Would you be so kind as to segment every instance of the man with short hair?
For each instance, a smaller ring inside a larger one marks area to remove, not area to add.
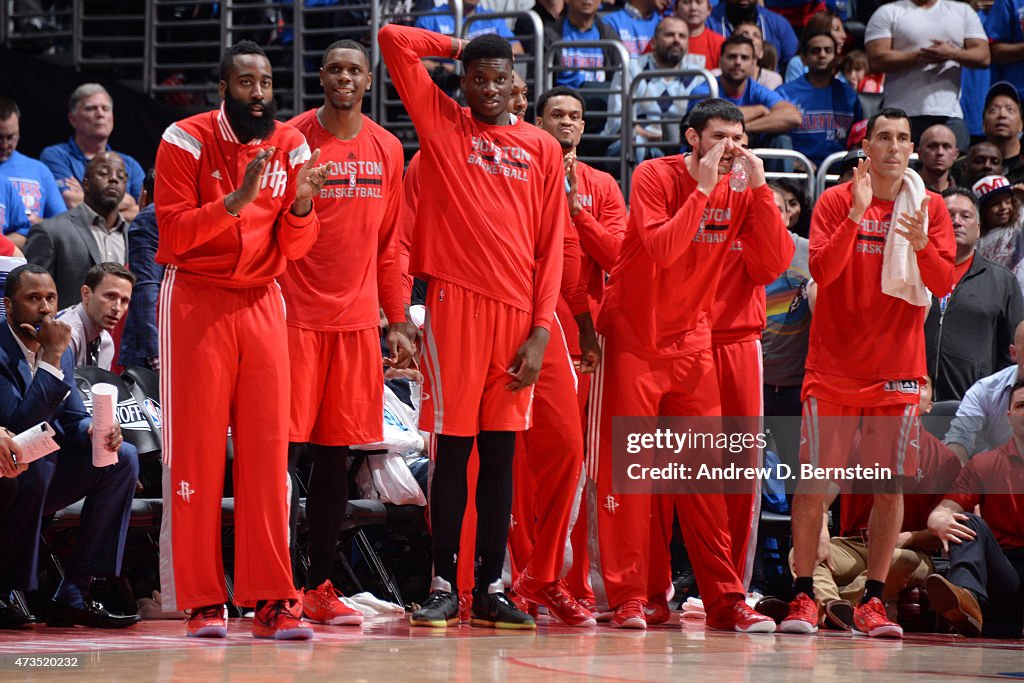
[[[82,182],[85,200],[74,208],[32,227],[24,250],[27,260],[43,267],[49,271],[57,284],[60,308],[68,308],[79,302],[81,285],[89,268],[103,262],[127,263],[127,223],[118,208],[125,194],[128,176],[122,158],[114,152],[100,152],[89,161]]]
[[[132,298],[132,290],[137,278],[122,264],[106,262],[92,267],[87,273],[81,289],[82,302],[60,312],[57,317],[70,326],[72,331],[70,345],[75,366],[94,366],[110,371],[115,353],[114,344],[111,332],[119,323],[127,310]]]
[[[957,632],[968,637],[984,636],[1020,639],[1024,619],[1024,469],[1024,382],[1017,380],[1010,390],[1008,417],[1013,436],[997,448],[974,456],[964,467],[950,491],[929,515],[928,526],[948,550],[949,568],[945,576],[933,574],[926,581],[929,600],[938,615]],[[981,516],[973,513],[980,504]]]
[[[849,85],[835,78],[837,54],[836,42],[830,31],[806,33],[801,48],[801,55],[807,70],[803,76],[776,89],[778,95],[795,104],[801,116],[801,124],[790,133],[794,150],[803,153],[816,165],[820,165],[828,155],[847,149],[847,140],[853,124],[863,118],[862,108],[856,93]]]
[[[48,168],[41,162],[18,152],[17,147],[20,137],[20,110],[13,100],[0,96],[0,182],[5,180],[11,184],[21,199],[27,220],[25,225],[8,235],[18,247],[24,247],[29,225],[64,212],[66,208],[53,177]]]
[[[985,141],[971,146],[964,158],[955,162],[951,170],[951,174],[959,186],[971,188],[978,180],[991,175],[1002,175],[1004,167],[1003,156],[999,146],[991,142]]]
[[[974,382],[1014,362],[1009,353],[1016,325],[1024,319],[1024,299],[1016,277],[1009,271],[975,253],[975,247],[980,235],[979,209],[972,193],[964,188],[952,187],[941,193],[951,217],[956,244],[953,291],[944,297],[933,296],[930,310],[925,321],[927,366],[934,385],[933,392],[936,400],[961,400]]]
[[[706,82],[700,77],[672,76],[641,80],[634,94],[634,111],[633,116],[637,161],[664,156],[667,151],[674,153],[678,148],[680,141],[680,129],[678,123],[691,103],[683,98]],[[630,82],[645,71],[679,69],[686,61],[688,45],[688,28],[686,22],[675,16],[667,16],[657,25],[652,43],[652,51],[631,64]],[[623,120],[617,115],[621,112],[622,96],[611,96],[609,100],[609,114],[604,135],[618,135]],[[613,79],[612,90],[618,90],[621,78],[617,73]],[[613,156],[619,150],[618,143],[613,143],[609,151]]]
[[[939,196],[924,189],[919,177],[907,168],[913,148],[909,117],[900,109],[886,108],[869,119],[863,147],[869,157],[858,164],[852,182],[827,189],[817,202],[811,224],[809,266],[818,288],[803,387],[803,425],[801,461],[817,467],[842,467],[855,464],[852,447],[858,422],[865,437],[858,452],[891,472],[893,484],[916,467],[919,381],[926,373],[923,327],[927,292],[945,296],[952,284],[954,243],[948,211]],[[869,524],[867,574],[864,594],[853,615],[855,632],[872,637],[902,637],[902,628],[887,618],[881,596],[902,521],[903,507],[899,487],[876,487]],[[813,573],[830,479],[803,479],[793,500],[794,598],[779,630],[791,633],[815,633],[818,627],[818,611],[814,601]],[[899,280],[890,273],[885,241],[904,239],[905,254],[916,261],[918,276]]]
[[[962,67],[986,68],[990,62],[988,39],[976,11],[966,3],[949,0],[899,0],[881,6],[871,15],[864,37],[871,72],[887,74],[885,86],[886,106],[905,110],[911,118],[913,140],[916,144],[925,130],[936,123],[946,124],[955,132],[958,149],[968,148],[970,137],[960,104],[961,76]]]
[[[50,274],[35,264],[22,265],[8,273],[3,294],[7,317],[0,319],[0,423],[19,433],[45,421],[53,427],[59,450],[29,464],[28,470],[19,476],[17,496],[0,525],[0,544],[6,555],[0,566],[0,595],[6,596],[11,590],[31,591],[37,588],[39,546],[42,520],[85,497],[80,526],[72,556],[63,566],[65,574],[50,605],[47,624],[54,627],[79,625],[100,628],[122,628],[139,623],[138,615],[113,615],[88,595],[93,576],[119,576],[139,467],[136,449],[122,440],[120,427],[116,420],[104,444],[117,455],[113,465],[94,466],[93,422],[75,385],[73,360],[68,348],[71,338],[71,328],[53,317],[57,309],[57,289]]]
[[[160,228],[157,260],[167,265],[160,296],[159,349],[164,426],[164,519],[161,536],[161,585],[164,610],[191,609],[185,635],[192,637],[226,638],[224,603],[228,596],[222,569],[220,513],[227,433],[231,426],[234,451],[236,544],[235,603],[255,607],[253,637],[280,640],[311,640],[314,631],[297,616],[288,542],[287,446],[290,388],[284,303],[277,280],[289,261],[305,256],[318,238],[319,224],[312,202],[327,180],[327,165],[315,165],[320,152],[311,153],[302,133],[275,120],[272,66],[260,46],[244,39],[226,50],[220,59],[220,108],[183,119],[165,129],[156,159],[156,206]],[[196,378],[209,378],[198,392]]]
[[[919,173],[925,183],[926,188],[940,194],[954,187],[950,171],[959,153],[954,132],[947,126],[939,123],[926,129],[922,135],[918,153],[921,163]]]
[[[361,625],[362,614],[342,603],[330,579],[348,501],[349,446],[382,442],[383,380],[381,371],[380,308],[388,321],[389,364],[408,366],[418,330],[407,321],[402,292],[402,275],[396,252],[398,221],[401,213],[403,152],[400,141],[362,113],[363,98],[372,81],[369,57],[364,47],[351,39],[331,42],[324,52],[319,76],[325,103],[288,121],[321,153],[320,160],[329,164],[329,177],[313,204],[320,222],[319,238],[307,255],[288,264],[281,282],[286,307],[288,348],[292,359],[289,441],[289,468],[293,477],[302,450],[308,445],[313,462],[306,503],[310,567],[301,600],[305,617],[317,623]],[[297,509],[299,498],[297,486],[292,491],[292,504]]]
[[[86,83],[77,87],[70,95],[68,107],[68,120],[75,132],[66,142],[49,146],[42,151],[39,159],[50,169],[68,209],[72,209],[84,202],[85,190],[82,184],[88,162],[99,154],[113,151],[109,145],[114,123],[112,98],[103,86],[97,83]],[[144,172],[136,160],[128,155],[119,153],[124,165],[127,176],[126,191],[117,208],[129,223],[138,212],[137,200],[141,192]]]
[[[708,26],[707,21],[711,11],[709,0],[677,0],[674,9],[674,15],[687,23],[689,39],[688,52],[685,63],[685,67],[712,70],[718,68],[721,51],[721,46],[725,38]]]
[[[712,11],[707,21],[709,27],[726,37],[731,36],[736,27],[745,22],[756,23],[760,28],[765,42],[773,45],[778,53],[778,62],[781,72],[789,61],[798,51],[798,40],[793,28],[786,19],[779,14],[763,7],[755,0],[723,0]]]
[[[597,327],[607,338],[602,366],[598,429],[599,456],[595,474],[602,591],[596,584],[597,600],[613,612],[612,627],[646,629],[648,597],[665,588],[661,575],[651,575],[650,559],[652,495],[649,491],[618,496],[614,491],[612,424],[615,416],[649,416],[651,430],[658,415],[707,416],[722,415],[713,355],[710,324],[711,310],[726,255],[735,239],[740,238],[765,270],[781,274],[792,258],[793,246],[765,181],[762,161],[740,145],[744,139],[742,112],[733,103],[718,98],[702,101],[691,111],[685,137],[694,152],[643,162],[634,173],[628,229],[609,279]],[[748,632],[773,632],[775,622],[754,612],[745,604],[745,588],[735,570],[725,500],[720,492],[690,492],[673,495],[690,556],[703,595],[710,628]],[[733,161],[742,156],[751,167],[748,190],[733,192],[728,184]]]
[[[787,101],[778,93],[762,86],[751,77],[755,63],[755,45],[748,37],[733,34],[723,43],[720,62],[721,74],[718,78],[719,96],[738,106],[744,117],[744,127],[754,145],[756,136],[772,136],[788,133],[801,125],[801,115],[792,102]],[[707,96],[709,90],[706,84],[702,83],[693,90],[694,97]]]
[[[475,442],[481,464],[477,483],[476,578],[471,610],[473,624],[497,628],[534,629],[534,620],[514,606],[505,594],[501,576],[505,557],[512,498],[512,468],[516,434],[531,425],[531,398],[549,338],[564,265],[573,261],[562,249],[568,222],[563,157],[558,143],[543,131],[520,121],[507,111],[512,81],[512,52],[509,43],[496,34],[479,36],[469,43],[415,28],[389,24],[379,31],[378,40],[384,61],[421,140],[420,175],[422,186],[417,203],[409,273],[429,279],[426,300],[427,315],[421,357],[426,377],[420,427],[436,434],[435,463],[430,495],[434,574],[429,596],[411,618],[412,626],[443,627],[460,624],[457,573],[459,540],[467,496],[466,467]],[[469,107],[464,109],[437,88],[418,60],[427,56],[461,57],[466,72],[461,81]]]

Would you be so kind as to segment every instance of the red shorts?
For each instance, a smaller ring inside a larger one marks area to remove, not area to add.
[[[893,475],[916,476],[919,458],[919,424],[917,403],[883,405],[871,408],[845,405],[810,396],[803,402],[800,463],[820,467],[852,468],[856,466],[889,468]]]
[[[530,427],[533,396],[533,386],[515,393],[505,387],[512,379],[508,371],[520,346],[526,341],[532,326],[532,314],[463,287],[434,278],[428,285],[421,366],[425,377],[420,426],[425,431],[454,436],[474,436],[481,431],[524,431]]]
[[[355,331],[317,331],[288,326],[288,340],[291,363],[291,400],[289,441],[295,443],[309,442],[325,446],[345,446],[375,443],[383,439],[383,369],[379,330],[375,328]]]

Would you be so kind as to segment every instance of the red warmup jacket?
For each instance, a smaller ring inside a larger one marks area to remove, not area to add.
[[[415,126],[421,145],[421,187],[415,212],[415,228],[412,237],[409,272],[413,275],[443,279],[532,314],[533,325],[550,329],[562,278],[565,232],[570,229],[561,148],[554,138],[534,126],[517,121],[509,126],[488,125],[475,120],[468,109],[461,108],[435,85],[419,60],[423,57],[451,55],[453,39],[430,31],[391,24],[380,30],[378,41],[384,61]]]
[[[289,263],[281,283],[287,304],[289,324],[300,328],[325,331],[349,331],[373,328],[379,326],[379,306],[383,308],[388,321],[405,321],[402,275],[397,253],[398,225],[403,204],[402,173],[404,155],[400,140],[363,115],[361,132],[353,140],[339,140],[323,127],[313,108],[288,122],[303,134],[312,148],[321,150],[320,163],[328,163],[329,176],[314,202],[320,225],[320,233],[316,245],[304,258]]]
[[[618,257],[626,231],[627,211],[619,185],[611,175],[581,162],[577,162],[577,194],[583,210],[571,219],[577,231],[582,252],[581,274],[591,306],[591,312],[597,317],[604,296],[605,274],[611,271]]]
[[[881,289],[884,243],[893,222],[893,202],[874,199],[858,226],[847,218],[852,205],[851,183],[845,183],[825,191],[817,202],[810,227],[809,270],[818,287],[816,308],[811,323],[807,369],[817,374],[842,377],[862,383],[921,378],[927,373],[923,327],[926,309],[883,293]],[[934,295],[940,298],[949,292],[952,285],[955,244],[950,216],[941,197],[928,190],[928,245],[916,254],[923,282]]]
[[[767,323],[767,306],[765,286],[775,281],[780,274],[765,268],[760,259],[746,248],[742,240],[735,240],[725,258],[712,309],[711,321],[713,344],[726,344],[760,339]]]
[[[728,186],[728,175],[721,179],[709,197],[697,190],[697,182],[686,166],[686,157],[679,155],[643,162],[634,173],[628,226],[619,257],[609,279],[598,326],[602,333],[615,336],[625,348],[645,357],[679,357],[711,347],[710,316],[724,261],[733,242],[739,237],[760,270],[781,274],[791,262],[794,247],[767,185],[736,194]]]
[[[156,260],[191,275],[206,278],[221,286],[238,287],[260,286],[270,283],[285,270],[286,260],[301,258],[312,248],[320,229],[315,209],[302,218],[291,214],[297,172],[311,155],[303,135],[286,124],[278,123],[269,139],[240,143],[222,108],[193,116],[167,127],[157,152],[155,198],[160,234]],[[241,209],[238,217],[229,214],[222,199],[241,185],[247,164],[266,148],[276,148],[264,171],[257,199]]]

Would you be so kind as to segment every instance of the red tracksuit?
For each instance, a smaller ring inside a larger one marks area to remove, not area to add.
[[[785,270],[794,248],[766,186],[741,193],[732,192],[723,177],[709,197],[699,191],[682,155],[643,162],[634,174],[629,227],[611,277],[598,325],[606,337],[606,349],[598,380],[603,376],[600,428],[600,464],[597,479],[599,558],[608,607],[616,607],[631,599],[646,601],[650,593],[648,564],[651,500],[647,493],[616,497],[612,484],[612,418],[616,416],[653,416],[666,415],[690,416],[719,415],[721,408],[711,346],[710,312],[728,248],[738,236],[770,269]],[[732,564],[725,501],[721,494],[676,495],[676,504],[684,524],[688,550],[711,617],[743,597],[744,590]]]
[[[888,232],[895,224],[892,201],[873,199],[858,226],[847,217],[852,203],[850,182],[829,189],[820,197],[811,222],[809,268],[818,287],[817,304],[811,325],[806,372],[802,393],[804,405],[802,460],[820,466],[847,466],[854,421],[818,423],[821,417],[863,417],[902,418],[898,427],[895,419],[882,420],[873,432],[878,445],[859,449],[873,463],[888,464],[907,470],[912,477],[916,469],[916,437],[896,439],[895,429],[917,431],[918,383],[927,374],[923,330],[925,309],[881,292],[883,248]],[[928,191],[928,245],[915,254],[923,282],[935,296],[944,296],[952,287],[955,246],[950,216],[940,196]]]
[[[275,280],[284,271],[287,259],[302,258],[314,244],[320,227],[314,210],[302,218],[290,214],[297,172],[311,154],[301,133],[280,123],[269,138],[240,144],[222,109],[182,120],[165,130],[157,156],[155,197],[160,231],[157,260],[168,265],[161,290],[159,316],[162,396],[164,411],[165,502],[161,539],[161,579],[165,610],[187,609],[227,601],[221,553],[220,518],[228,427],[233,433],[236,543],[235,602],[252,606],[257,600],[294,598],[288,546],[288,493],[287,460],[289,369],[283,300]],[[258,153],[270,146],[277,148],[265,169],[258,198],[243,208],[238,218],[228,213],[222,200],[242,183],[245,167]]]
[[[535,127],[518,122],[503,127],[481,123],[437,88],[423,68],[420,58],[451,51],[451,39],[433,32],[391,24],[382,29],[378,37],[381,51],[402,101],[416,104],[409,111],[421,142],[420,192],[416,209],[410,268],[411,274],[430,278],[423,356],[426,379],[421,424],[425,430],[458,436],[472,436],[482,430],[519,431],[529,427],[531,391],[509,393],[507,368],[534,326],[550,329],[562,274],[564,233],[568,222],[561,149],[553,138]]]
[[[379,325],[379,305],[389,321],[405,321],[401,271],[397,253],[398,223],[403,205],[402,180],[403,151],[399,140],[364,115],[359,135],[350,140],[339,140],[321,125],[314,108],[292,119],[289,123],[304,134],[311,147],[321,150],[320,163],[328,163],[329,176],[314,202],[321,226],[318,242],[306,257],[289,263],[281,283],[287,307],[292,366],[291,441],[338,446],[378,442],[382,437],[383,388]]]

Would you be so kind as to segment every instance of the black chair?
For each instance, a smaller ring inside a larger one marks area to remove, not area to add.
[[[923,428],[941,441],[948,432],[952,421],[955,416],[960,404],[960,400],[948,400],[934,403],[930,414],[920,416]]]
[[[884,95],[881,93],[876,93],[858,92],[857,95],[861,105],[864,119],[868,119],[872,116],[880,111],[882,107]]]

